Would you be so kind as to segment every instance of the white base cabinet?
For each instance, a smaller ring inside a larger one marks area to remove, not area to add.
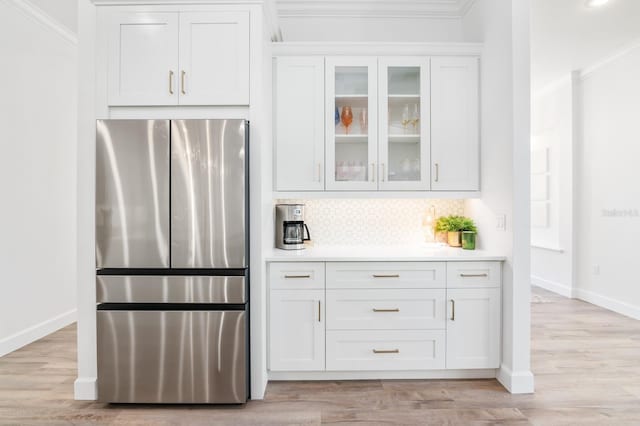
[[[453,378],[460,371],[497,369],[500,363],[501,330],[501,262],[275,262],[269,264],[269,370],[275,372],[387,372],[450,370]]]
[[[447,289],[447,296],[449,308],[447,323],[446,365],[448,369],[498,368],[500,360],[500,288],[474,288],[472,289]]]
[[[325,329],[323,309],[324,305],[324,290],[285,290],[270,290],[269,323],[269,366],[272,371],[312,371],[325,370]]]

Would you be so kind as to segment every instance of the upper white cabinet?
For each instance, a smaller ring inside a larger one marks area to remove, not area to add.
[[[193,105],[249,105],[249,12],[230,12],[222,10],[213,12],[119,12],[108,15],[108,104],[114,106]]]
[[[376,190],[378,186],[376,174],[378,165],[377,112],[378,107],[377,98],[377,57],[326,57],[326,107],[324,117],[326,124],[326,190]]]
[[[249,105],[249,12],[196,12],[184,13],[180,14],[180,105]]]
[[[430,117],[429,58],[419,57],[380,57],[379,62],[379,118],[379,132],[378,157],[380,164],[380,176],[378,186],[379,190],[407,190],[424,191],[430,188],[429,162],[430,152]]]
[[[176,85],[176,76],[179,70],[178,53],[179,18],[177,13],[128,13],[114,15],[109,23],[108,72],[108,100],[110,105],[174,105],[178,103],[178,89]]]
[[[280,57],[276,60],[275,93],[275,133],[276,191],[324,191],[324,57]]]
[[[431,180],[431,189],[435,191],[479,191],[479,59],[472,57],[432,57],[431,62],[431,158],[432,165]]]
[[[479,58],[475,56],[382,56],[378,57],[362,56],[310,57],[287,56],[276,58],[276,160],[275,191],[429,191],[474,192],[479,190]],[[320,145],[319,119],[324,123],[324,158]],[[317,111],[318,99],[324,95],[324,112]],[[325,74],[323,83],[319,77],[323,60]],[[318,85],[325,87],[322,95]]]

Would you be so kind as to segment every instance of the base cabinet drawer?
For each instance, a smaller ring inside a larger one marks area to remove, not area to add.
[[[296,262],[282,263],[278,262],[269,264],[269,284],[271,289],[315,289],[324,290],[325,286],[325,266],[323,262]]]
[[[378,290],[360,289],[358,290],[327,290],[326,294],[327,302],[327,330],[380,330],[445,329],[445,289],[382,289]]]
[[[447,288],[480,288],[501,287],[501,268],[502,266],[500,262],[477,262],[447,262]]]
[[[414,288],[444,288],[446,281],[446,264],[442,262],[328,262],[326,266],[327,279],[326,284],[326,289],[379,289],[386,288],[391,289]]]
[[[374,331],[366,331],[354,330],[352,331],[326,331],[326,370],[332,371],[418,370],[437,369],[445,369],[445,330],[397,331],[380,330]]]

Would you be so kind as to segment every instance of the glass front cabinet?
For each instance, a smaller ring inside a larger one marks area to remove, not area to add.
[[[377,57],[328,57],[325,61],[325,93],[326,107],[325,116],[326,128],[325,132],[326,176],[326,190],[378,190],[377,172],[378,156],[377,120],[378,112],[377,89]]]
[[[360,57],[352,58],[332,57],[325,60],[326,105],[326,190],[361,190],[424,191],[430,189],[429,144],[429,57]]]

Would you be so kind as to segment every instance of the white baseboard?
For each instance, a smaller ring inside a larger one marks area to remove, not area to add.
[[[78,377],[74,383],[74,400],[97,400],[97,377]]]
[[[0,340],[0,357],[5,355],[44,337],[54,332],[75,322],[77,318],[77,310],[74,309],[47,320]]]
[[[573,291],[571,286],[564,284],[548,280],[533,275],[532,274],[530,278],[532,285],[536,286],[558,294],[570,298],[574,297]]]
[[[575,292],[576,298],[598,306],[635,319],[640,321],[640,307],[633,305],[590,291],[578,288],[574,290]]]
[[[498,371],[497,379],[511,394],[527,394],[534,393],[534,377],[531,371],[512,372],[512,370],[506,366],[502,365]]]

